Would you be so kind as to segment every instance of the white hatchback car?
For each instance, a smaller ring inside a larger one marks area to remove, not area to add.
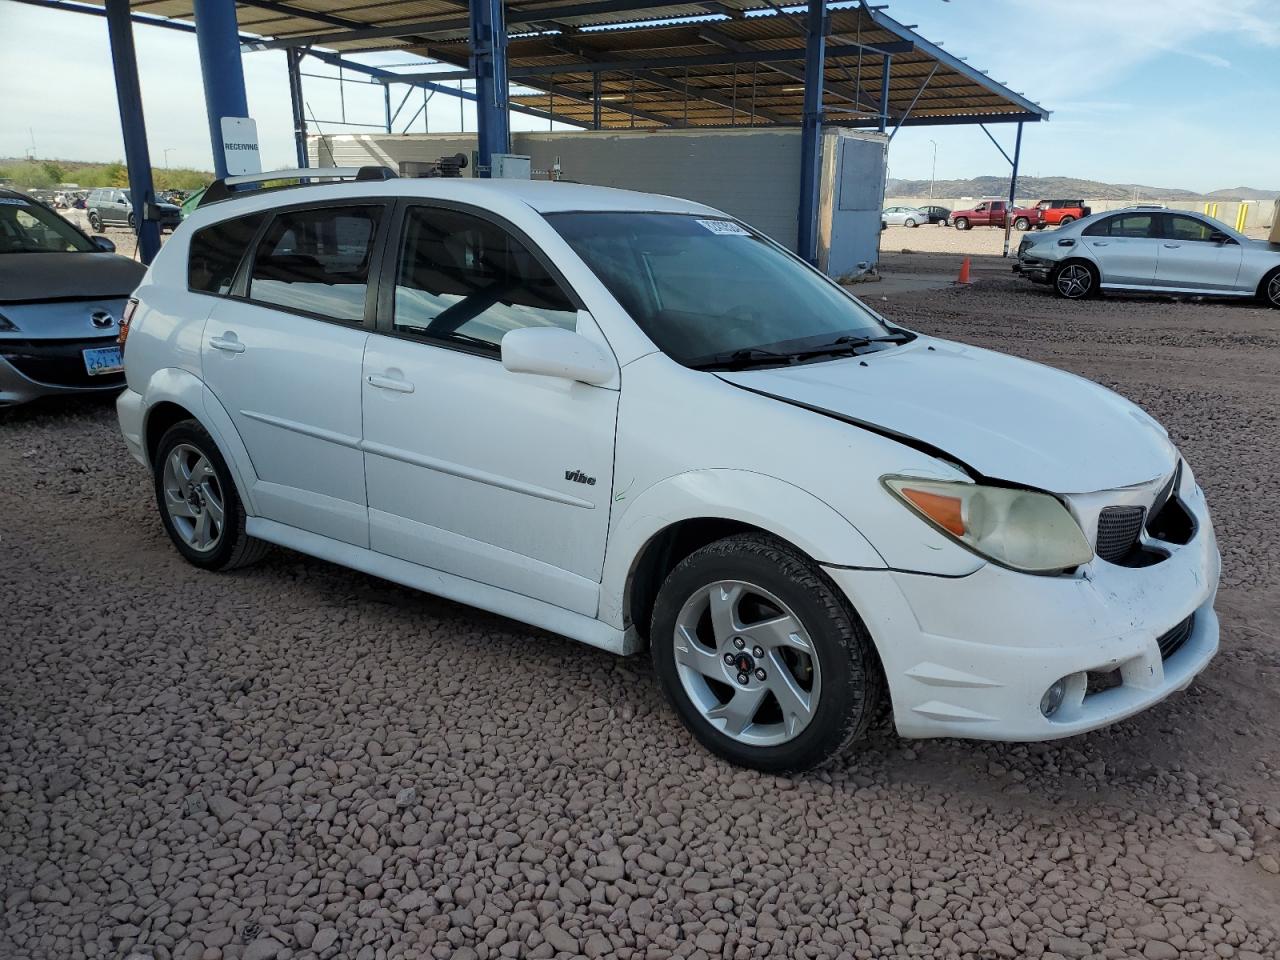
[[[290,187],[205,203],[172,235],[139,287],[129,323],[119,421],[132,454],[151,469],[161,518],[179,553],[201,568],[228,569],[256,558],[270,542],[470,604],[624,655],[649,646],[661,687],[698,740],[733,762],[772,771],[797,771],[831,758],[867,729],[887,694],[899,734],[1035,741],[1083,732],[1138,712],[1188,684],[1218,649],[1218,552],[1203,493],[1164,430],[1136,406],[1087,380],[1021,360],[911,332],[886,321],[797,257],[724,213],[684,200],[564,183],[447,179],[397,179]]]

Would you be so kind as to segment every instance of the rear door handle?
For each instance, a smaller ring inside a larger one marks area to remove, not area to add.
[[[1165,243],[1162,245],[1166,248],[1170,248],[1172,249],[1176,248],[1180,248],[1181,244],[1179,243]]]
[[[232,335],[228,337],[215,337],[210,339],[210,346],[219,350],[231,353],[243,353],[245,350],[245,345]]]
[[[1099,247],[1108,245],[1108,241],[1094,241],[1094,246],[1099,246]]]
[[[366,380],[371,386],[396,392],[410,394],[414,392],[415,388],[414,384],[407,381],[390,377],[375,375],[369,375]]]

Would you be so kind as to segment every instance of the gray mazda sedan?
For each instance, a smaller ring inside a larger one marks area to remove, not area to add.
[[[116,391],[125,385],[121,353],[117,343],[118,323],[130,295],[145,273],[143,265],[114,253],[114,244],[105,238],[92,239],[39,201],[12,190],[0,190],[0,406],[19,404],[42,396]]]

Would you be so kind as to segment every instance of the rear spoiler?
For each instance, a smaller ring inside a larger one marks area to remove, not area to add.
[[[384,166],[371,165],[358,167],[327,167],[296,169],[286,169],[227,177],[216,180],[207,188],[197,204],[197,208],[245,194],[271,189],[284,189],[277,187],[259,187],[255,189],[240,189],[247,184],[261,184],[277,180],[299,180],[297,184],[289,184],[288,188],[304,186],[324,180],[381,181],[399,178],[395,172]]]

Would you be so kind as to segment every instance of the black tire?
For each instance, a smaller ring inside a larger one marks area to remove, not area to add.
[[[1013,226],[1017,231],[1025,231],[1029,229],[1030,224],[1026,217],[1020,217],[1015,219]]]
[[[915,220],[911,218],[907,218],[904,222],[904,226],[911,228],[918,226]]]
[[[883,674],[874,645],[862,621],[821,568],[790,545],[764,534],[740,534],[716,541],[694,552],[677,565],[660,589],[651,620],[651,653],[660,686],[683,722],[706,748],[732,763],[770,773],[793,773],[816,767],[838,756],[851,742],[863,736],[879,712],[884,693]],[[677,670],[675,647],[676,622],[686,603],[713,584],[724,580],[744,581],[769,591],[793,612],[810,639],[821,677],[820,693],[809,724],[788,740],[771,746],[747,745],[718,730],[691,700]]]
[[[1064,226],[1074,221],[1076,217],[1068,215],[1061,217],[1061,219],[1058,224]]]
[[[130,230],[136,232],[135,215],[131,213],[128,216],[127,224]]]
[[[95,213],[89,213],[88,218],[91,228],[97,233],[103,233],[105,228],[99,216]]]
[[[245,531],[246,515],[227,464],[208,432],[194,419],[180,421],[166,431],[157,446],[152,465],[156,500],[162,523],[178,552],[189,562],[202,569],[226,571],[249,565],[261,559],[269,547],[268,543],[248,535]],[[219,537],[210,550],[199,550],[188,544],[177,528],[167,506],[164,479],[165,465],[174,448],[181,444],[196,449],[210,464],[222,499],[223,521]]]
[[[969,229],[970,224],[968,219],[964,217],[955,218],[954,222],[955,228],[962,231]]]
[[[1263,302],[1273,308],[1280,309],[1280,267],[1269,273],[1262,281],[1259,286],[1258,295]]]
[[[1100,278],[1096,266],[1086,261],[1077,259],[1066,261],[1055,268],[1051,274],[1050,281],[1055,294],[1062,298],[1070,300],[1082,300],[1097,296]],[[1080,268],[1084,270],[1084,274],[1080,273]]]

